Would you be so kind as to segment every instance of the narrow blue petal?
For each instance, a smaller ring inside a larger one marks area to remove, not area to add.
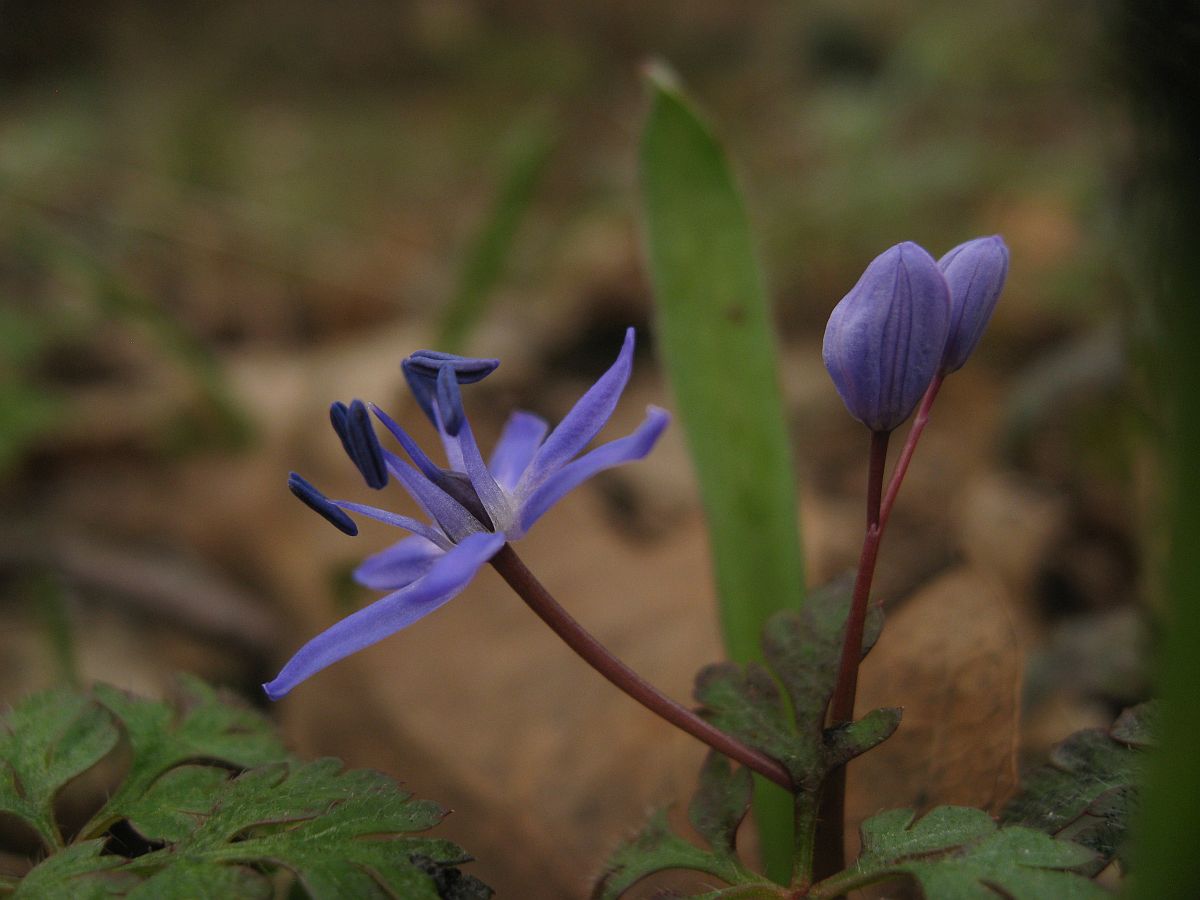
[[[513,491],[548,431],[548,423],[537,415],[517,410],[511,415],[493,451],[489,464],[489,468],[497,483],[507,490]]]
[[[272,700],[280,699],[301,682],[334,663],[373,644],[420,619],[453,598],[468,584],[480,567],[504,545],[503,535],[479,534],[468,537],[438,560],[424,577],[340,621],[304,645],[283,668],[276,678],[262,687]]]
[[[396,455],[391,453],[385,453],[389,468],[408,492],[445,532],[455,542],[468,534],[487,529],[463,504]]]
[[[506,531],[512,524],[512,505],[504,492],[496,482],[483,460],[469,423],[464,416],[458,435],[458,441],[466,472],[475,495],[482,504],[495,531]]]
[[[563,467],[524,499],[518,513],[518,530],[508,536],[514,540],[527,532],[536,520],[567,493],[598,472],[624,463],[641,459],[649,453],[669,422],[670,416],[664,409],[651,406],[643,423],[631,434],[603,445]]]
[[[391,591],[407,586],[428,572],[439,558],[445,553],[445,549],[424,537],[415,535],[401,540],[382,551],[368,557],[354,570],[354,578],[359,584],[373,589]]]
[[[585,448],[610,418],[631,373],[635,338],[632,326],[627,331],[621,351],[615,363],[581,398],[540,447],[525,472],[518,487],[518,493],[529,495]]]
[[[375,507],[348,501],[336,501],[337,506],[392,526],[402,528],[429,540],[442,547],[449,548],[453,544],[443,534],[436,529],[415,519]]]

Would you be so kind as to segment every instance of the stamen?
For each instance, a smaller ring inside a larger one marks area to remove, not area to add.
[[[468,384],[480,381],[498,367],[500,360],[468,358],[438,351],[420,350],[406,358],[400,365],[415,399],[427,416],[436,426],[437,420],[434,410],[434,401],[439,374],[444,369],[450,369],[457,384]]]
[[[348,411],[346,424],[347,434],[356,452],[353,457],[368,486],[374,489],[381,489],[388,484],[388,474],[381,447],[372,426],[369,413],[363,401],[356,399],[351,404]]]
[[[457,436],[462,426],[465,414],[463,408],[461,394],[452,369],[444,366],[438,373],[436,385],[436,397],[444,429],[450,436]]]
[[[293,471],[288,477],[288,488],[298,499],[341,531],[350,536],[356,536],[358,532],[357,525],[346,513],[331,502],[316,488]]]

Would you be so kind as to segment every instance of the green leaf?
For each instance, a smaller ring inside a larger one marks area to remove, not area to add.
[[[854,583],[854,573],[849,573],[810,593],[801,611],[780,611],[767,621],[763,635],[764,655],[786,690],[791,703],[798,730],[812,737],[821,735],[827,708],[834,689]],[[863,639],[863,656],[872,648],[882,630],[883,620],[882,608],[873,604],[868,610]]]
[[[125,871],[118,871],[127,861],[119,856],[102,854],[105,841],[97,839],[74,844],[49,856],[27,873],[18,885],[14,896],[15,900],[61,897],[82,898],[88,900],[124,895],[140,881],[135,874]]]
[[[42,834],[50,853],[21,879],[0,878],[0,893],[19,897],[268,898],[289,887],[281,872],[291,873],[296,883],[290,895],[319,898],[400,897],[433,900],[487,900],[491,889],[455,868],[469,858],[453,843],[419,834],[438,824],[447,812],[435,803],[413,799],[390,778],[374,771],[343,771],[340,761],[328,759],[305,765],[288,758],[267,720],[194,679],[182,679],[180,695],[173,703],[140,699],[108,686],[96,686],[92,697],[60,690],[31,697],[0,719],[0,811],[15,814]],[[127,736],[130,761],[124,778],[73,844],[63,847],[53,815],[53,797],[63,783],[97,763],[118,742],[119,726]],[[122,819],[136,834],[111,830]]]
[[[108,712],[86,697],[66,691],[50,691],[31,696],[0,718],[0,810],[18,817],[36,831],[47,849],[63,847],[63,840],[53,814],[54,796],[66,783],[95,764],[115,746],[119,735]]]
[[[807,774],[816,764],[816,749],[812,742],[800,738],[792,726],[786,705],[772,676],[760,665],[753,663],[743,666],[733,663],[718,663],[707,666],[697,674],[693,691],[695,699],[702,705],[701,714],[714,725],[782,763],[794,777]]]
[[[1138,807],[1139,791],[1147,761],[1146,749],[1152,746],[1158,707],[1153,701],[1125,711],[1110,730],[1092,729],[1076,732],[1053,750],[1049,762],[1026,775],[1022,789],[1006,806],[1000,818],[1007,824],[1021,824],[1069,839],[1092,849],[1098,854],[1091,868],[1096,873],[1115,856],[1125,865],[1128,827]]]
[[[818,791],[828,772],[883,742],[900,725],[900,709],[876,710],[858,721],[831,730],[823,727],[826,708],[833,690],[849,606],[851,583],[841,579],[812,593],[803,610],[777,612],[766,624],[763,640],[765,656],[791,702],[790,709],[771,674],[754,661],[744,666],[726,662],[705,667],[696,678],[694,694],[704,716],[712,723],[782,763],[802,790],[812,793]],[[864,655],[872,647],[882,628],[882,612],[875,607],[868,617],[864,640]]]
[[[752,798],[753,782],[749,770],[742,767],[734,767],[723,755],[710,750],[700,774],[699,787],[689,807],[689,821],[698,834],[719,854],[734,856],[737,830],[749,810]]]
[[[251,769],[210,793],[207,811],[197,814],[195,799],[199,783],[193,773],[156,786],[146,802],[196,819],[195,827],[171,846],[133,859],[129,867],[150,876],[141,889],[147,896],[164,895],[158,889],[183,877],[175,870],[183,864],[194,883],[252,884],[256,867],[279,864],[292,871],[311,897],[439,897],[432,877],[412,859],[415,855],[445,867],[466,860],[460,848],[446,841],[410,835],[436,826],[446,811],[434,803],[415,800],[381,772],[343,771],[339,760],[327,759],[304,765],[283,763]]]
[[[106,685],[96,685],[94,695],[119,721],[131,745],[132,759],[126,779],[83,831],[84,836],[93,837],[102,833],[115,821],[126,816],[155,780],[169,770],[185,763],[200,760],[241,768],[278,761],[286,757],[286,752],[267,719],[250,709],[218,695],[216,691],[194,678],[181,677],[181,697],[177,705],[137,697]]]
[[[744,206],[723,149],[690,106],[670,73],[660,66],[650,73],[651,106],[642,136],[640,163],[647,250],[663,357],[698,478],[708,526],[722,632],[730,658],[742,662],[760,658],[759,633],[768,616],[777,609],[802,606],[805,586],[797,516],[797,494],[786,417],[779,387],[775,343],[768,302]],[[791,799],[761,780],[755,811],[769,871],[783,879],[791,860]]]
[[[796,514],[796,490],[785,416],[779,389],[775,345],[767,301],[742,200],[724,152],[675,85],[661,72],[651,76],[651,108],[642,137],[641,170],[648,253],[664,359],[695,463],[707,514],[726,643],[732,659],[744,661],[760,657],[758,639],[763,623],[774,610],[802,605],[804,581]]]
[[[637,836],[621,845],[609,859],[605,870],[592,893],[593,900],[616,900],[636,882],[654,873],[671,869],[685,869],[707,873],[730,884],[748,884],[770,886],[770,882],[743,867],[735,857],[726,854],[706,852],[671,832],[666,810],[659,810]]]
[[[997,895],[1032,900],[1086,900],[1109,897],[1109,893],[1074,870],[1091,863],[1095,854],[1089,849],[1028,828],[1014,826],[1001,829],[984,811],[961,807],[938,807],[917,820],[909,809],[887,811],[869,819],[862,826],[863,852],[854,867],[815,885],[810,895],[815,898],[836,898],[850,889],[893,878],[906,877],[916,882],[925,900],[993,900]]]

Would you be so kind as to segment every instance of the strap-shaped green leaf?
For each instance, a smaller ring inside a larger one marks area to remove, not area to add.
[[[797,495],[785,416],[778,381],[775,343],[767,299],[742,201],[723,150],[668,76],[661,72],[650,77],[651,105],[641,144],[641,170],[647,246],[663,356],[696,469],[708,520],[725,641],[731,658],[740,662],[760,657],[759,634],[768,616],[777,609],[802,605],[804,582],[796,513]]]
[[[744,207],[723,150],[686,101],[670,74],[659,68],[650,76],[651,106],[642,137],[640,162],[647,249],[662,353],[699,482],[710,538],[722,632],[730,658],[743,662],[760,659],[759,634],[768,616],[778,609],[801,606],[804,592],[803,564],[796,513],[797,493],[785,414],[779,388],[775,344],[768,303]],[[784,794],[763,781],[754,805],[769,871],[783,878],[790,861],[791,802]]]

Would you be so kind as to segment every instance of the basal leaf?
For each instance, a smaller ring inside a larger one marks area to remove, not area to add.
[[[125,818],[136,800],[142,797],[156,779],[172,768],[193,761],[215,762],[238,768],[273,762],[286,758],[286,752],[267,719],[249,708],[225,698],[196,678],[181,678],[181,695],[178,705],[136,697],[107,685],[97,685],[93,693],[121,724],[131,746],[132,760],[124,781],[84,830],[85,836],[97,836],[118,819]]]
[[[715,725],[782,763],[796,780],[816,766],[819,746],[797,735],[791,723],[787,708],[775,682],[764,668],[753,662],[743,666],[734,663],[718,663],[707,666],[698,673],[694,687],[694,697],[702,705],[701,714]]]
[[[816,885],[809,896],[816,898],[834,898],[853,888],[893,878],[907,878],[916,882],[925,900],[994,900],[998,895],[1029,900],[1091,900],[1111,895],[1075,870],[1089,864],[1096,854],[1089,849],[1018,825],[1001,829],[984,811],[962,807],[940,807],[915,820],[913,810],[893,810],[868,819],[862,826],[863,851],[855,866]]]
[[[688,842],[671,831],[665,810],[659,810],[637,836],[621,845],[610,857],[605,871],[593,890],[593,900],[615,900],[639,880],[657,872],[673,869],[685,869],[707,873],[729,884],[754,884],[771,886],[771,882],[743,867],[736,858],[728,855],[708,852]]]
[[[108,712],[87,697],[66,691],[50,691],[31,696],[0,718],[0,810],[20,818],[37,832],[47,849],[62,847],[62,837],[53,815],[53,799],[60,788],[103,758],[117,744],[118,732]]]
[[[1128,825],[1136,810],[1146,759],[1145,750],[1153,745],[1152,731],[1157,708],[1153,702],[1126,710],[1111,729],[1091,729],[1074,733],[1052,751],[1049,762],[1028,774],[1021,790],[1006,806],[1000,818],[1007,824],[1020,824],[1072,840],[1093,849],[1097,855],[1091,867],[1096,872],[1115,856],[1124,863]]]
[[[384,774],[370,771],[343,771],[340,761],[328,759],[304,765],[284,763],[252,769],[226,782],[211,794],[207,811],[195,813],[197,780],[192,773],[172,772],[171,784],[157,785],[151,801],[197,818],[196,828],[168,847],[131,860],[130,867],[149,876],[142,890],[149,891],[180,876],[172,870],[181,864],[195,871],[197,878],[251,886],[254,868],[280,865],[293,872],[310,897],[388,897],[438,898],[434,878],[412,860],[415,856],[446,867],[466,860],[460,848],[446,841],[412,836],[439,823],[446,811],[432,803],[413,799]]]
[[[734,766],[722,755],[710,750],[700,774],[699,787],[689,806],[689,821],[698,834],[718,853],[735,856],[736,834],[739,826],[749,810],[752,798],[753,783],[749,770],[742,767]]]
[[[826,710],[834,689],[854,582],[853,573],[835,580],[810,593],[803,609],[796,611],[780,611],[767,621],[763,634],[763,648],[765,657],[787,692],[793,708],[798,730],[811,736],[819,736],[823,728]],[[869,609],[863,639],[864,656],[873,646],[882,629],[883,615],[880,607],[873,605]]]
[[[47,857],[25,875],[17,886],[13,899],[66,897],[91,899],[123,896],[141,880],[135,874],[121,870],[127,860],[119,856],[103,854],[104,840],[92,840],[73,844]]]
[[[724,150],[663,66],[650,72],[650,108],[642,135],[640,162],[646,245],[663,359],[699,483],[710,541],[722,633],[730,658],[742,663],[761,658],[758,637],[767,618],[777,610],[802,606],[805,586],[797,513],[797,492],[768,300],[742,198]],[[769,871],[784,878],[790,861],[791,799],[764,781],[754,803]]]

